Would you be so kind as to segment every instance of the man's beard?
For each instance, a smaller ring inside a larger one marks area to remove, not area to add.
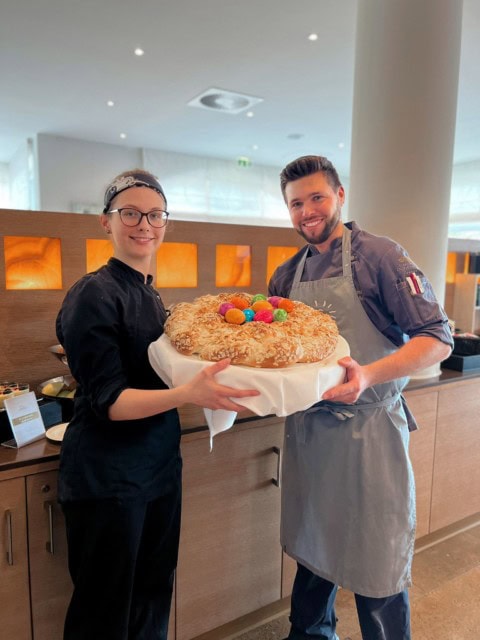
[[[338,204],[334,215],[325,225],[322,231],[315,235],[315,231],[308,232],[310,231],[304,228],[300,225],[294,229],[310,244],[317,245],[322,244],[328,240],[340,221],[341,217],[341,208]]]

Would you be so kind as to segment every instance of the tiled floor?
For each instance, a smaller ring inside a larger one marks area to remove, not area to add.
[[[412,611],[412,632],[413,640],[478,640],[480,636],[480,525],[421,551],[415,555],[413,565],[413,586],[410,592]],[[361,640],[353,596],[350,592],[340,590],[337,596],[336,609],[339,620],[337,632],[341,640]],[[286,637],[289,629],[288,614],[285,614],[263,626],[237,637],[236,640],[276,640]]]

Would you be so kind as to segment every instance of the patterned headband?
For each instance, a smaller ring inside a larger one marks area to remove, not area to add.
[[[163,190],[159,182],[152,176],[145,174],[132,172],[131,174],[117,178],[109,185],[105,193],[104,200],[104,208],[103,213],[107,213],[110,207],[110,205],[115,196],[121,192],[132,187],[141,186],[150,188],[162,195],[165,201],[165,208],[167,205],[167,201]]]

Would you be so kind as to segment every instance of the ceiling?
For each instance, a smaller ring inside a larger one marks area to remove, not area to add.
[[[356,0],[189,0],[14,0],[0,0],[0,161],[8,162],[27,138],[42,133],[134,147],[142,147],[224,158],[250,157],[252,163],[279,166],[304,153],[320,153],[332,159],[342,174],[349,174]],[[459,162],[480,159],[480,0],[464,0],[462,52],[454,161]],[[252,108],[253,117],[190,107],[187,103],[210,86],[264,98]],[[140,58],[133,53],[136,46],[146,51]],[[307,36],[314,31],[319,39],[311,42]]]

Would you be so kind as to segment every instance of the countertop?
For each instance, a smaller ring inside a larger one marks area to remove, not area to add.
[[[11,449],[0,446],[0,473],[11,470],[37,464],[54,463],[58,462],[60,450],[60,445],[50,443],[47,439],[42,439],[18,449]],[[448,369],[442,369],[440,375],[423,379],[411,379],[406,388],[405,392],[415,391],[448,384],[462,382],[480,377],[480,369],[461,372]],[[206,431],[207,427],[202,409],[193,405],[187,405],[179,410],[182,429],[182,436]],[[240,425],[248,425],[257,422],[261,424],[270,422],[276,417],[270,416],[260,418],[248,410],[240,415],[235,424]]]

